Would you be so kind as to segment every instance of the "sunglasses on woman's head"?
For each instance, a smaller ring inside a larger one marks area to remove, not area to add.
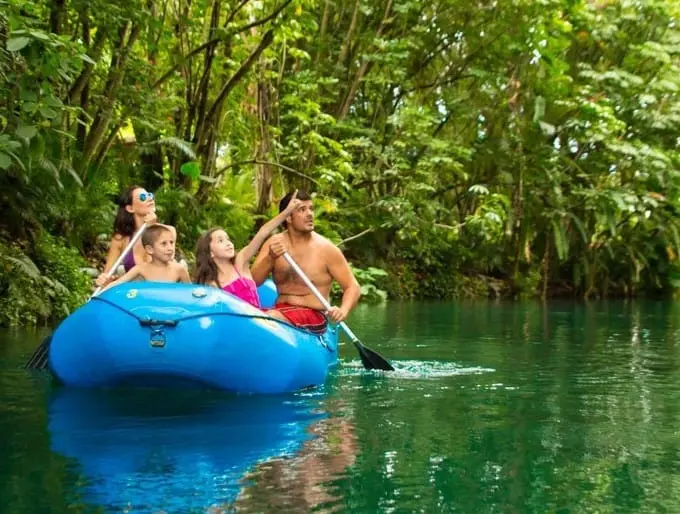
[[[155,198],[154,197],[153,193],[149,192],[141,192],[139,195],[139,200],[142,202],[144,202],[148,200],[152,200]]]

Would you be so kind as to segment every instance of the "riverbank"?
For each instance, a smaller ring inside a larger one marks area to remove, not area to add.
[[[0,277],[0,326],[26,326],[50,323],[62,319],[84,302],[93,291],[93,278],[97,276],[105,255],[107,238],[102,237],[85,257],[75,248],[67,244],[64,239],[43,232],[32,244],[4,241],[0,238],[0,265],[3,271]],[[543,277],[535,271],[528,273],[516,280],[505,277],[494,277],[474,271],[447,269],[440,265],[415,269],[413,264],[399,263],[382,263],[382,267],[366,266],[352,266],[362,288],[362,303],[377,303],[390,300],[413,300],[496,299],[567,298],[584,299],[584,294],[568,283],[550,284],[547,288]],[[610,288],[606,294],[599,288],[589,298],[673,295],[670,290],[633,291],[622,288]],[[192,254],[184,250],[182,254],[191,270]],[[334,294],[340,293],[336,285]]]

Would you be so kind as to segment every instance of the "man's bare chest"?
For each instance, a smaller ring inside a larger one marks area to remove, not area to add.
[[[306,251],[301,249],[296,251],[289,251],[290,255],[312,281],[314,283],[318,285],[329,283],[331,279],[327,264],[324,259],[323,252],[311,248]],[[294,270],[283,258],[278,258],[273,272],[278,283],[291,283],[304,285],[304,282],[299,278]]]

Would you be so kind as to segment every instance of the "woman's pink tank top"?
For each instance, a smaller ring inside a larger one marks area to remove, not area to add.
[[[233,295],[243,300],[257,308],[261,308],[259,297],[256,284],[251,278],[244,277],[237,271],[239,277],[226,286],[222,287],[224,291]]]

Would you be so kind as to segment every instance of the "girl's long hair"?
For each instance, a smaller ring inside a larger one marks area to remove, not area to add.
[[[123,192],[119,198],[118,203],[118,208],[115,220],[113,226],[114,234],[130,237],[135,233],[136,229],[134,215],[126,210],[126,206],[132,205],[133,199],[133,191],[142,187],[137,185],[132,185]]]
[[[219,288],[218,277],[218,269],[211,256],[211,252],[210,247],[212,235],[215,231],[220,230],[219,226],[210,229],[202,234],[198,239],[195,252],[196,260],[194,279],[194,283],[206,285],[204,284],[215,283]]]

